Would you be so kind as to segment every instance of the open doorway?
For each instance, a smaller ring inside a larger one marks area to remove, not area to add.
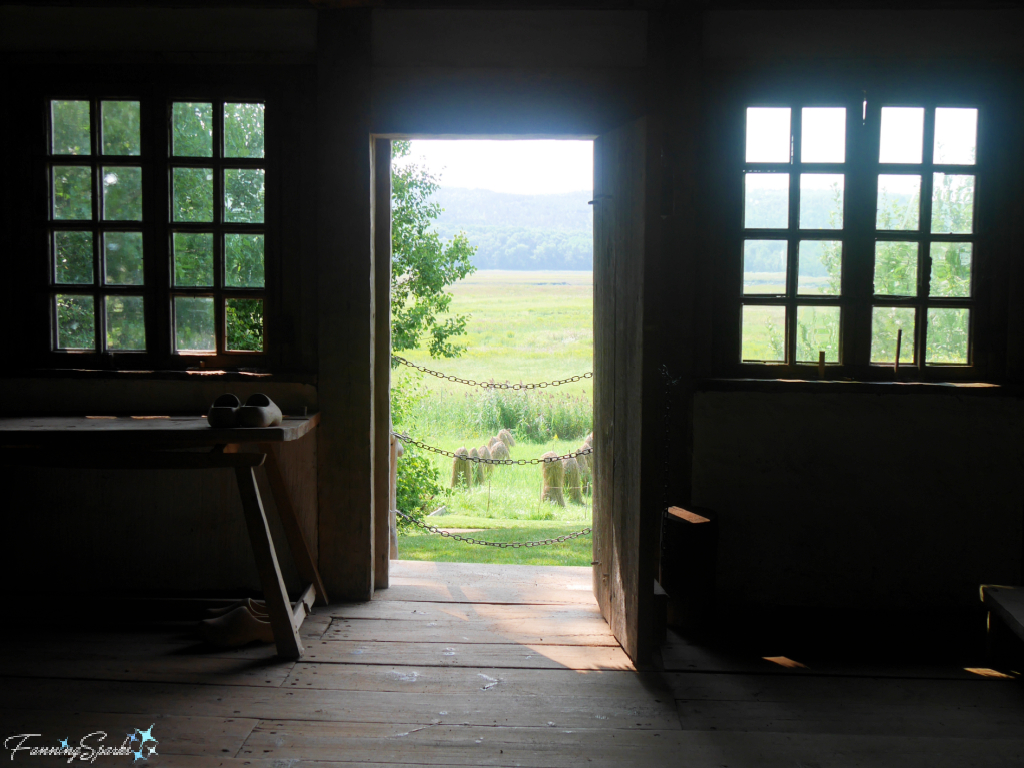
[[[393,354],[390,403],[394,432],[404,434],[394,472],[398,558],[429,561],[584,566],[591,564],[593,385],[593,142],[576,140],[415,140],[392,143],[391,202],[391,334]],[[548,541],[540,546],[501,546]]]

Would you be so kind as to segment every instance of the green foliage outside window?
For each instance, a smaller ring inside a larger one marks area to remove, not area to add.
[[[225,309],[226,317],[227,349],[234,351],[263,351],[263,299],[227,299]]]

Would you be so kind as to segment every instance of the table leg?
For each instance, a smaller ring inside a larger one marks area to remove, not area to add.
[[[304,650],[296,629],[293,625],[293,616],[290,602],[276,555],[259,492],[253,467],[237,467],[236,476],[249,535],[279,656],[291,659],[301,658]]]
[[[329,601],[325,589],[293,507],[277,457],[271,446],[264,444],[259,447],[266,453],[266,459],[264,465],[280,518],[299,576],[304,582],[313,584],[320,605],[327,605]]]

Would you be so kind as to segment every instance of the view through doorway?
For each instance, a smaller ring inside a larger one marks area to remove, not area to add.
[[[592,212],[593,142],[574,140],[417,140],[392,142],[392,338],[391,407],[394,430],[418,441],[403,440],[396,476],[396,508],[424,524],[470,539],[504,543],[556,539],[588,530],[592,522],[592,465],[587,450],[593,426],[593,225]],[[588,566],[593,558],[590,534],[537,547],[485,547],[428,531],[399,514],[398,558],[405,560],[514,564]],[[509,465],[474,462],[474,458],[526,461],[577,454],[563,461]],[[463,448],[468,460],[450,458]]]

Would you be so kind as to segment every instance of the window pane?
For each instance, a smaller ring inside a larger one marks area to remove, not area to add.
[[[917,296],[917,271],[919,244],[914,242],[876,242],[875,247],[874,282],[874,293],[878,295]]]
[[[227,343],[226,349],[235,351],[263,351],[263,301],[259,299],[227,299],[225,307]]]
[[[898,331],[903,331],[900,347],[900,364],[914,364],[914,341],[915,310],[911,307],[874,307],[872,314],[872,329],[871,362],[891,365],[895,363]]]
[[[919,226],[919,216],[921,177],[916,175],[879,175],[876,221],[876,228],[880,230],[917,230]]]
[[[55,296],[57,315],[57,349],[95,349],[95,330],[94,299],[90,296],[60,295]]]
[[[946,108],[935,108],[935,132],[933,162],[937,164],[954,164],[973,165],[976,161],[976,141],[978,109]]]
[[[798,275],[798,293],[806,295],[841,295],[842,248],[842,241],[819,241],[813,240],[799,242]]]
[[[840,315],[841,311],[839,307],[798,306],[797,311],[797,361],[818,363],[819,352],[824,350],[826,363],[839,363]]]
[[[229,287],[264,287],[264,235],[228,234],[225,237],[225,285]]]
[[[879,163],[921,163],[923,156],[923,140],[924,108],[883,107],[881,111],[881,129]]]
[[[51,101],[52,136],[51,149],[53,154],[74,155],[91,155],[90,105],[88,101]]]
[[[938,233],[968,234],[973,231],[974,175],[952,175],[937,173],[933,177],[932,208],[932,220],[931,231]]]
[[[787,108],[747,108],[746,140],[746,162],[781,162],[788,163],[790,159],[790,118],[791,110]]]
[[[145,338],[144,299],[140,296],[107,296],[105,300],[106,312],[106,349],[116,351],[144,351],[146,347]]]
[[[214,285],[213,250],[213,233],[175,233],[173,237],[174,249],[174,284],[178,286],[210,286]]]
[[[767,173],[746,173],[745,178],[745,193],[744,226],[748,228],[784,228],[788,227],[789,205],[789,174]]]
[[[264,219],[264,177],[265,173],[263,169],[225,169],[224,174],[224,218],[225,222],[246,223],[262,223]]]
[[[58,230],[54,235],[54,281],[60,284],[90,284],[94,282],[93,245],[92,233],[83,231],[64,232]]]
[[[927,326],[926,363],[933,364],[968,364],[969,312],[968,308],[929,308]]]
[[[743,361],[764,362],[785,362],[785,336],[786,308],[782,306],[761,306],[745,305],[742,309],[742,345],[741,356]]]
[[[843,229],[844,174],[800,174],[800,229]]]
[[[175,102],[172,108],[172,152],[173,156],[198,157],[212,157],[213,104],[207,103]]]
[[[743,294],[786,294],[787,258],[787,240],[745,240],[744,244],[743,265]]]
[[[971,275],[972,243],[951,243],[933,242],[930,247],[931,262],[930,295],[936,297],[969,297],[971,293]]]
[[[177,351],[212,351],[216,349],[215,334],[214,301],[212,297],[179,297],[174,299],[175,331],[175,346]]]
[[[173,191],[172,210],[173,221],[190,222],[213,222],[213,170],[208,168],[174,168],[172,180]]]
[[[142,221],[142,169],[138,167],[107,167],[102,169],[103,189],[103,219],[108,220]]]
[[[84,166],[54,166],[52,170],[53,176],[53,218],[57,220],[92,220],[92,168]]]
[[[264,105],[259,103],[224,103],[224,156],[229,157],[260,158],[264,157]]]
[[[801,161],[805,163],[814,162],[843,163],[845,159],[846,108],[803,108],[802,113],[801,140]]]
[[[140,131],[140,103],[136,101],[101,101],[103,153],[109,155],[124,155],[135,156],[140,155],[141,148]]]
[[[143,235],[138,232],[106,232],[104,236],[105,283],[109,285],[140,285],[144,284],[143,267]]]

